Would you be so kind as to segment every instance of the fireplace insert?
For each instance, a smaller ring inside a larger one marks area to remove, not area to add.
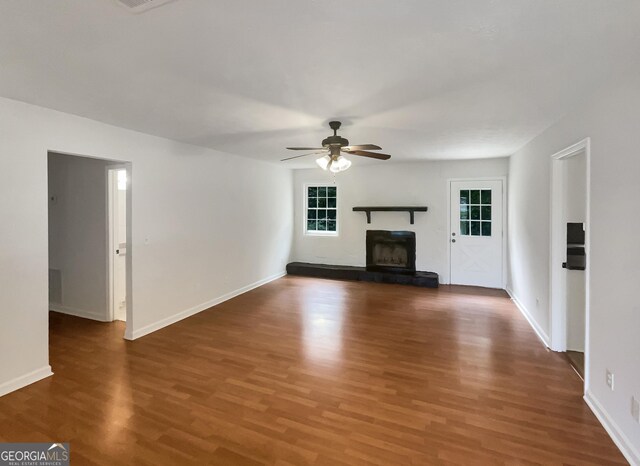
[[[370,271],[380,271],[407,274],[414,274],[416,271],[415,261],[416,251],[416,246],[415,233],[410,231],[367,230],[366,235],[366,269]]]

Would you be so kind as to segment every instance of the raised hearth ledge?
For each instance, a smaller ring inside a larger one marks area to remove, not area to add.
[[[286,265],[287,274],[294,275],[321,278],[347,280],[351,280],[384,283],[400,284],[431,288],[438,288],[439,282],[439,277],[437,273],[432,272],[418,271],[413,274],[404,274],[376,271],[370,271],[363,267],[307,263],[297,262],[293,262]]]

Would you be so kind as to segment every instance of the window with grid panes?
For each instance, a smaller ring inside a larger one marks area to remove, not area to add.
[[[311,234],[324,234],[333,235],[337,234],[337,186],[327,186],[315,185],[306,187],[306,201],[307,205],[306,212],[306,233]]]
[[[491,222],[492,214],[492,193],[490,189],[479,189],[475,190],[460,190],[460,234],[464,236],[492,236],[492,226]]]

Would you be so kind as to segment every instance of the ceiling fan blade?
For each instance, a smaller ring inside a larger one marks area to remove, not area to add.
[[[383,149],[379,146],[372,144],[366,144],[362,145],[354,145],[342,147],[342,150],[350,151],[361,150],[379,150]]]
[[[281,161],[285,161],[302,157],[310,155],[319,154],[325,154],[329,153],[325,150],[321,150],[323,151],[318,151],[309,153],[286,158],[285,159],[281,159]]]
[[[325,148],[304,147],[288,147],[285,149],[292,150],[301,150],[316,151],[325,150]]]
[[[362,156],[382,160],[387,160],[391,158],[391,156],[387,154],[377,153],[365,151],[358,150],[348,151],[344,151],[343,149],[343,152],[354,155]]]

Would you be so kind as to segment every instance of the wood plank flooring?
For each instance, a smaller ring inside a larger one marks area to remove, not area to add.
[[[547,351],[503,292],[463,287],[428,289],[370,283],[334,281],[288,276],[136,341],[123,341],[123,323],[105,324],[52,313],[50,339],[53,377],[0,398],[0,441],[70,441],[72,465],[172,465],[205,464],[230,465],[466,465],[612,465],[627,464],[581,398],[581,382],[562,356]]]

